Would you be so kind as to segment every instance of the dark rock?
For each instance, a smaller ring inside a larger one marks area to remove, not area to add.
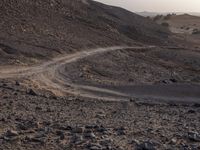
[[[99,126],[96,130],[98,131],[96,132],[100,132],[103,133],[107,132],[107,129],[105,127],[101,126]]]
[[[88,129],[96,129],[100,126],[96,125],[86,125],[85,128]]]
[[[7,120],[5,118],[1,118],[0,121],[5,122]]]
[[[106,146],[110,146],[112,144],[113,140],[109,138],[104,138],[106,139],[102,139],[100,142],[101,145]]]
[[[199,108],[200,107],[200,103],[197,103],[192,106],[195,107]]]
[[[104,148],[100,145],[95,143],[90,143],[86,145],[86,148],[89,150],[102,150]]]
[[[37,94],[33,89],[29,89],[27,92],[27,94],[34,96],[37,96]]]
[[[6,87],[8,85],[5,83],[3,83],[3,86]]]
[[[1,98],[5,99],[10,98],[6,95],[5,95]]]
[[[77,133],[83,133],[85,129],[84,127],[74,127],[76,128],[72,129],[72,132]]]
[[[22,121],[17,124],[17,128],[21,130],[28,130],[28,129],[37,127],[39,125],[37,123],[31,120],[22,120],[24,121],[20,120]]]
[[[60,135],[60,140],[64,140],[65,139],[65,135],[63,131],[56,131],[56,133],[59,137]]]
[[[15,84],[16,86],[20,86],[20,85],[19,81],[16,81]]]
[[[17,131],[12,130],[8,130],[6,133],[6,136],[9,137],[14,136],[18,136],[19,135]]]
[[[178,81],[175,79],[171,79],[169,80],[173,83],[176,83]]]
[[[43,144],[45,143],[45,138],[31,137],[27,137],[26,136],[25,141],[30,142],[38,143]]]
[[[167,80],[163,80],[162,83],[167,84],[169,82]]]
[[[52,95],[48,98],[52,99],[57,100],[58,97],[54,95]]]
[[[95,139],[96,137],[94,133],[92,132],[90,133],[85,133],[84,135],[86,138]]]
[[[126,134],[125,131],[126,129],[123,127],[119,127],[121,128],[116,128],[115,130],[117,133],[117,135],[125,135]]]
[[[130,102],[134,102],[136,101],[132,98],[130,98]]]
[[[149,141],[146,141],[142,143],[137,145],[136,150],[156,150],[153,143]]]
[[[38,106],[37,107],[36,105],[35,110],[42,110],[42,108]]]
[[[197,112],[194,110],[188,110],[188,114],[189,113],[193,114]]]
[[[196,142],[200,142],[200,134],[196,132],[188,132],[188,136],[187,136],[189,140]]]
[[[71,141],[73,142],[71,143],[80,144],[84,141],[82,140],[84,140],[82,135],[75,134],[75,136],[74,134]]]
[[[3,140],[11,142],[11,141],[15,141],[20,139],[19,138],[18,136],[13,136],[9,137],[5,136],[4,135]]]
[[[88,149],[93,150],[102,150],[102,148],[98,146],[92,146]]]
[[[63,130],[72,131],[74,129],[70,126],[62,126],[58,125],[57,129],[58,127],[58,129]]]
[[[47,134],[52,133],[52,129],[49,127],[45,127],[43,128],[39,128],[35,130],[40,132],[40,134],[45,134],[43,135]]]
[[[48,126],[51,125],[51,121],[45,121],[43,122],[44,126]]]

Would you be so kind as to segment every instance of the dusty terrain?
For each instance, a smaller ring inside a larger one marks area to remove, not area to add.
[[[169,85],[175,82],[191,82],[189,71],[185,68],[185,80],[177,80],[177,78],[172,78],[168,79],[167,77],[175,77],[163,72],[166,76],[165,80],[155,80],[149,81],[144,78],[138,78],[137,82],[133,80],[126,80],[127,76],[118,80],[114,76],[109,79],[108,73],[100,71],[105,75],[99,74],[95,77],[91,72],[93,69],[87,70],[83,69],[87,74],[81,72],[77,72],[76,68],[81,71],[81,68],[73,65],[88,65],[87,59],[94,62],[89,64],[98,65],[94,63],[105,55],[109,57],[109,52],[113,59],[117,59],[116,54],[123,60],[122,54],[130,53],[129,57],[155,50],[156,47],[151,46],[147,47],[116,47],[95,49],[77,53],[56,59],[38,66],[24,68],[1,70],[1,96],[0,135],[1,149],[33,149],[37,148],[42,149],[87,149],[93,150],[96,149],[114,149],[119,150],[128,149],[199,149],[200,134],[199,123],[199,87],[197,87],[197,99],[195,102],[192,96],[194,96],[195,88],[186,85],[187,93],[183,100],[170,100],[169,96],[164,97],[161,92],[161,98],[155,99],[153,95],[148,98],[130,96],[126,92],[134,92],[136,90],[126,89],[124,93],[115,89],[109,89],[98,85],[117,85],[123,89],[123,84],[127,86],[142,83],[143,86],[146,83],[152,85],[156,84],[163,85]],[[106,56],[105,61],[102,66],[108,64],[110,69],[116,69],[111,63],[106,63]],[[156,67],[163,69],[167,66],[162,64],[161,67]],[[138,57],[143,60],[149,60],[145,57]],[[191,64],[195,66],[192,70],[198,69],[197,65]],[[118,67],[118,73],[124,73]],[[65,95],[58,96],[58,91]],[[88,84],[93,86],[88,90]],[[150,63],[145,62],[145,66]],[[143,93],[144,95],[144,87],[142,87]],[[182,90],[183,86],[178,87]],[[187,94],[192,91],[191,95]],[[124,63],[118,64],[128,65]],[[109,81],[105,83],[105,79]],[[141,72],[136,72],[136,75]],[[134,67],[131,69],[138,69]],[[163,89],[167,91],[170,89]],[[79,77],[76,77],[78,73]],[[92,79],[98,79],[97,81]]]
[[[160,24],[161,24],[165,22],[169,24],[169,27],[172,32],[177,33],[193,34],[195,30],[200,30],[200,18],[199,16],[195,16],[187,14],[183,14],[181,15],[170,15],[166,16],[168,15],[163,16],[157,20],[155,21]]]
[[[13,84],[4,80],[1,84],[1,100],[0,104],[1,108],[0,119],[0,134],[1,132],[0,140],[1,144],[0,149],[46,149],[77,149],[75,150],[89,149],[93,150],[100,149],[114,149],[118,150],[147,149],[199,149],[199,140],[200,124],[199,115],[200,113],[199,104],[156,103],[152,103],[130,100],[132,101],[125,101],[123,100],[116,102],[73,97],[69,96],[65,98],[50,97],[48,95],[41,95],[39,91],[34,97],[21,85],[14,86]]]
[[[46,150],[134,150],[165,150],[175,149],[194,150],[200,150],[200,47],[198,35],[187,34],[187,38],[183,33],[175,34],[171,33],[168,28],[161,26],[150,20],[120,8],[104,5],[90,0],[28,0],[1,0],[0,5],[0,12],[1,16],[0,25],[0,150],[33,150],[37,149]]]
[[[80,0],[38,0],[36,1],[32,0],[28,1],[24,0],[2,0],[0,3],[0,13],[1,17],[0,24],[0,51],[1,57],[0,64],[10,64],[23,65],[39,63],[44,60],[48,60],[56,56],[72,53],[83,49],[121,45],[133,45],[143,43],[147,43],[164,44],[168,41],[169,31],[166,29],[145,18],[120,8],[108,6],[96,2],[90,1],[84,2]]]

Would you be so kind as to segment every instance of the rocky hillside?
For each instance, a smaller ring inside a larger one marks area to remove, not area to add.
[[[157,16],[153,18],[158,24],[161,24],[165,26],[168,26],[171,31],[171,32],[178,33],[192,34],[195,35],[200,34],[200,18],[199,16],[195,16],[187,14],[176,15],[174,14],[169,14],[165,16],[161,15],[157,15]]]
[[[167,29],[156,24],[152,21],[123,9],[105,5],[93,1],[85,0],[7,0],[0,0],[0,47],[1,63],[21,63],[25,62],[34,63],[40,60],[47,59],[60,54],[65,53],[73,52],[74,50],[83,49],[100,46],[105,46],[127,44],[131,45],[139,42],[140,43],[163,44],[166,42],[169,32]]]

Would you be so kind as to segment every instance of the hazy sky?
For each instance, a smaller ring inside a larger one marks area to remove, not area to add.
[[[200,12],[200,0],[95,0],[97,1],[112,5],[123,7],[132,11],[142,11],[161,12]]]

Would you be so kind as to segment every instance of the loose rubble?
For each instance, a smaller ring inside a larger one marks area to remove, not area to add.
[[[100,101],[92,99],[83,99],[78,97],[60,98],[55,99],[48,96],[44,96],[32,95],[26,92],[27,90],[20,85],[16,85],[11,88],[9,83],[5,82],[6,87],[0,87],[1,94],[0,109],[0,150],[21,149],[19,150],[27,149],[34,150],[37,146],[37,149],[46,150],[52,149],[61,150],[65,149],[74,150],[149,150],[172,149],[189,149],[195,150],[200,149],[200,123],[199,119],[200,115],[200,109],[199,104],[174,104],[165,102],[161,103],[156,102],[154,103],[146,102],[135,99],[124,102]],[[15,92],[18,94],[13,94]]]

